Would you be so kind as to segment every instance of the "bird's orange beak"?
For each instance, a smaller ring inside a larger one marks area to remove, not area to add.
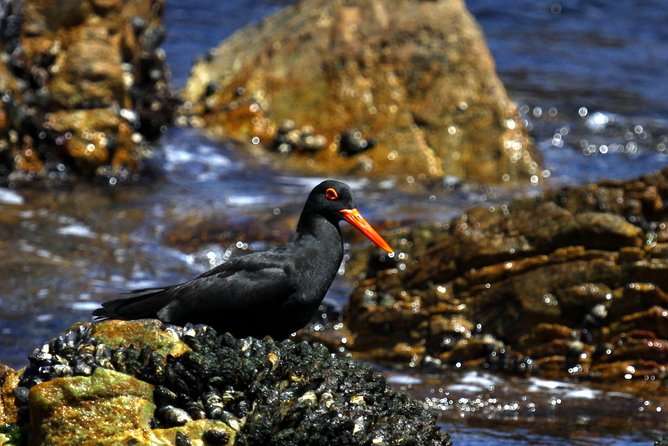
[[[389,253],[393,253],[393,249],[389,245],[376,231],[362,216],[356,208],[344,209],[339,211],[343,216],[344,220],[346,221],[361,232],[374,243],[379,247]]]

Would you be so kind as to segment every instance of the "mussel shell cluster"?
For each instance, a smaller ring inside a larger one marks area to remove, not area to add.
[[[291,120],[285,120],[279,127],[273,142],[273,150],[278,152],[283,155],[288,155],[294,152],[301,153],[315,153],[325,148],[328,140],[322,135],[316,134],[313,128],[309,126],[305,126],[297,128],[295,122]]]
[[[249,444],[269,444],[269,439],[281,438],[283,444],[307,444],[315,436],[322,439],[321,444],[395,444],[402,439],[423,445],[449,445],[448,435],[439,431],[433,415],[420,403],[390,389],[382,376],[367,365],[348,358],[335,357],[323,345],[251,338],[237,339],[229,334],[219,335],[211,327],[187,325],[183,327],[165,326],[165,330],[188,345],[192,350],[178,357],[160,355],[147,347],[124,346],[111,348],[92,337],[92,324],[82,324],[47,342],[30,355],[30,364],[22,376],[15,393],[22,410],[27,411],[28,391],[33,385],[56,377],[89,375],[99,366],[132,375],[155,386],[154,393],[155,410],[152,427],[170,427],[183,425],[189,421],[203,418],[221,420],[237,432],[237,442],[241,439]],[[211,429],[206,434],[208,444],[226,444],[227,433]],[[176,439],[181,444],[189,444],[189,439],[183,435]]]
[[[350,131],[345,131],[340,134],[339,143],[339,151],[341,155],[348,157],[364,152],[374,147],[378,143],[377,140],[364,138],[360,130],[352,130]]]

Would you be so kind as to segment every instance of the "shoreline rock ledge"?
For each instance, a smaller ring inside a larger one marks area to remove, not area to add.
[[[452,176],[487,183],[538,181],[541,176],[539,153],[535,150],[514,103],[509,98],[496,73],[494,63],[479,27],[462,0],[440,1],[396,0],[303,0],[254,25],[238,31],[194,65],[182,97],[184,118],[178,120],[209,128],[213,133],[242,142],[251,156],[263,161],[269,156],[274,167],[317,175],[362,175],[377,178],[396,177],[418,181]]]
[[[238,340],[228,334],[220,335],[207,326],[167,326],[155,320],[76,324],[32,352],[29,366],[19,372],[0,366],[0,443],[25,441],[31,445],[76,444],[275,445],[451,445],[448,434],[440,431],[435,418],[421,403],[400,392],[390,389],[383,377],[369,366],[349,358],[335,357],[323,345],[247,338]]]
[[[346,348],[367,359],[418,364],[422,362],[488,369],[558,378],[577,378],[617,389],[668,397],[668,201],[668,169],[630,180],[610,180],[582,186],[560,188],[505,204],[473,209],[449,221],[429,223],[384,234],[401,259],[395,265],[376,265],[364,269],[371,272],[352,294],[344,318]]]

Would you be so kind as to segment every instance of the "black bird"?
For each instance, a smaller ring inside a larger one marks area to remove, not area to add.
[[[382,249],[392,254],[392,249],[359,213],[354,204],[349,186],[339,181],[327,180],[316,186],[311,192],[302,211],[293,240],[282,246],[268,251],[252,253],[231,259],[194,279],[177,285],[131,291],[128,296],[106,302],[92,313],[98,319],[132,319],[155,318],[167,323],[182,325],[188,322],[210,325],[220,332],[227,331],[238,337],[248,336],[284,338],[306,325],[319,307],[339,268],[343,257],[343,245],[339,225],[340,220],[346,220]]]

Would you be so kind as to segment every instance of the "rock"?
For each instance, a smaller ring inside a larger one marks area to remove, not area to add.
[[[607,181],[575,188],[564,188],[545,192],[542,196],[517,200],[507,205],[473,209],[448,222],[435,222],[385,235],[398,250],[396,260],[383,263],[371,258],[356,260],[368,264],[369,276],[354,290],[344,317],[347,348],[361,357],[416,363],[433,357],[443,362],[555,377],[570,376],[628,386],[630,380],[639,388],[665,394],[668,388],[660,384],[668,375],[668,244],[668,214],[662,204],[668,199],[668,169],[630,181]],[[361,270],[354,259],[349,264],[350,270]]]
[[[16,399],[13,390],[17,385],[19,381],[19,376],[21,372],[14,370],[0,363],[0,426],[6,424],[16,424],[18,412],[17,410]]]
[[[202,438],[210,431],[216,429],[221,433],[230,428],[223,423],[213,420],[200,420],[192,422],[182,428],[160,429],[149,429],[150,421],[155,410],[155,405],[152,400],[153,386],[131,376],[99,367],[90,377],[57,378],[34,386],[30,392],[31,420],[30,443],[35,444],[87,444],[91,443],[108,445],[133,443],[138,444],[173,444],[177,434],[191,438]]]
[[[510,101],[494,70],[494,63],[479,28],[462,1],[432,2],[413,0],[362,0],[350,1],[304,0],[253,26],[249,26],[234,34],[194,66],[184,92],[184,112],[195,123],[247,144],[250,154],[260,158],[269,157],[280,168],[322,175],[358,174],[378,178],[394,177],[410,181],[451,175],[475,181],[492,182],[539,180],[541,159],[530,140],[514,104]],[[294,129],[310,127],[314,144],[302,144]]]
[[[9,446],[21,444],[22,438],[22,434],[20,429],[15,425],[5,424],[0,426],[0,444]]]
[[[50,70],[56,70],[57,76],[52,77],[47,85],[51,96],[52,104],[61,109],[80,109],[93,107],[97,108],[108,107],[114,104],[122,104],[124,99],[123,74],[121,67],[122,59],[118,46],[109,44],[110,32],[107,26],[90,26],[83,27],[70,35],[66,34],[62,41],[63,48],[57,55]]]
[[[91,376],[81,376],[55,379],[35,385],[30,392],[31,443],[36,444],[83,444],[102,438],[109,444],[135,438],[139,441],[143,439],[144,434],[155,409],[152,399],[153,386],[125,374],[101,368],[97,368]],[[96,420],[92,423],[85,423],[85,420]]]
[[[91,336],[99,342],[113,349],[118,349],[124,346],[137,346],[146,344],[151,346],[152,351],[163,356],[168,356],[179,357],[191,350],[185,343],[179,340],[178,333],[167,331],[163,329],[163,324],[157,320],[146,320],[139,324],[129,324],[123,321],[117,320],[110,320],[102,323],[92,325],[91,330]]]
[[[26,432],[28,444],[225,444],[388,444],[450,445],[449,436],[439,431],[435,418],[424,405],[390,388],[382,377],[369,366],[348,358],[333,357],[324,346],[290,341],[275,342],[270,339],[236,339],[227,334],[221,336],[207,326],[165,326],[154,320],[77,324],[32,352],[28,366],[13,389],[14,395],[29,392],[29,398],[18,400],[19,418],[12,423]]]
[[[173,102],[164,55],[158,48],[162,32],[161,17],[163,0],[139,0],[128,2],[113,0],[55,3],[42,0],[29,0],[24,2],[5,2],[1,5],[3,20],[0,31],[5,37],[4,44],[0,44],[0,93],[2,100],[0,107],[0,181],[9,181],[21,178],[46,177],[60,179],[69,171],[87,176],[98,175],[125,178],[139,170],[146,151],[146,141],[157,137],[163,127],[171,121]]]

